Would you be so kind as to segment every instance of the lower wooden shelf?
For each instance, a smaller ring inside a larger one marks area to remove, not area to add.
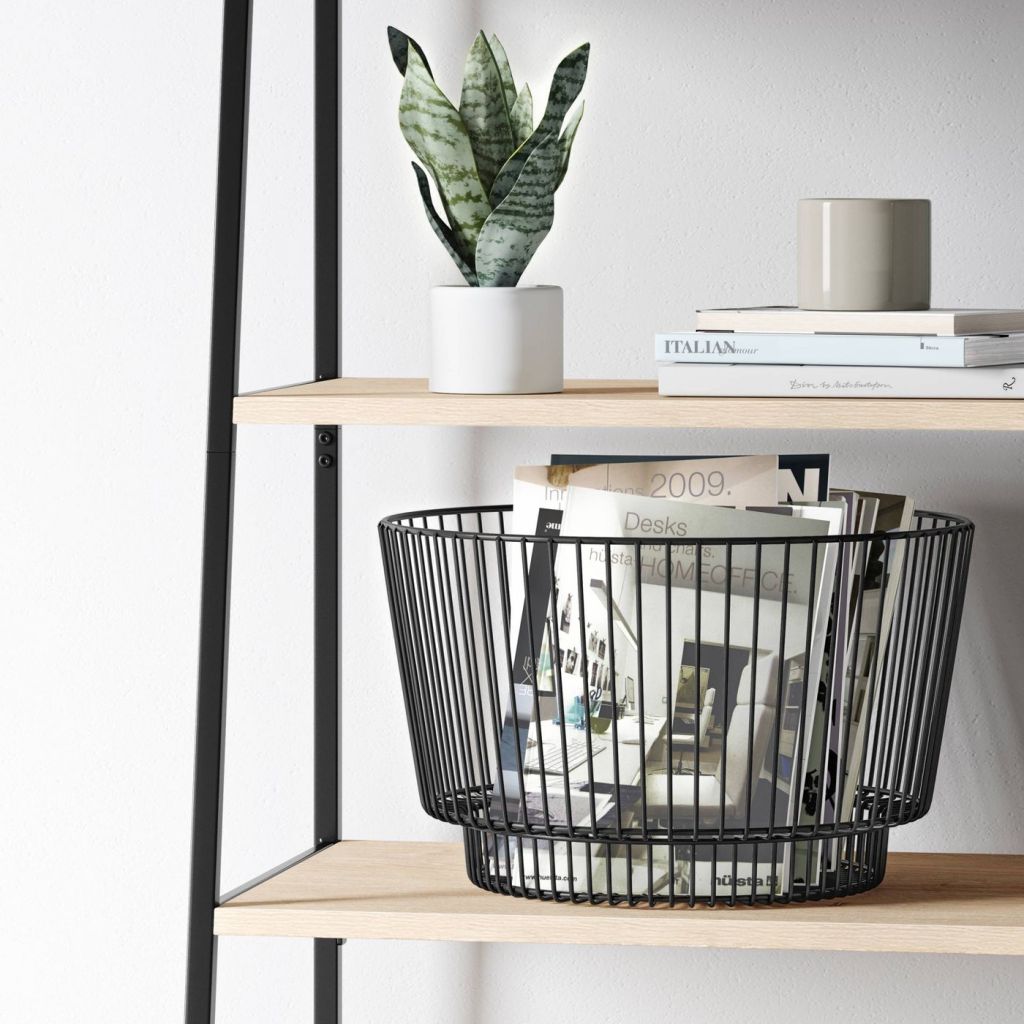
[[[825,904],[748,908],[616,908],[552,904],[494,895],[475,888],[466,877],[461,844],[345,841],[318,853],[220,906],[215,913],[216,934],[338,938],[361,938],[772,949],[796,949],[1007,955],[1024,956],[1024,856],[891,853],[885,881],[879,888],[861,896]]]

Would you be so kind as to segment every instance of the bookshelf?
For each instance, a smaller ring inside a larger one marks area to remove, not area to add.
[[[247,116],[250,75],[251,0],[224,0],[210,371],[185,1013],[186,1024],[211,1024],[214,1012],[217,935],[275,935],[313,938],[314,1019],[319,1024],[338,1024],[340,998],[339,939],[387,938],[848,950],[1024,955],[1024,857],[894,854],[882,886],[847,903],[773,908],[627,909],[558,905],[494,896],[474,888],[466,876],[462,848],[455,845],[340,841],[338,645],[340,428],[347,425],[522,427],[704,428],[1024,431],[1024,402],[992,400],[764,399],[662,399],[651,381],[575,380],[558,395],[510,396],[434,395],[423,380],[342,377],[339,359],[339,184],[338,163],[339,5],[337,0],[315,0],[315,280],[314,382],[238,395]],[[315,602],[312,850],[225,897],[219,887],[236,426],[292,424],[312,426],[309,454],[314,471]]]
[[[517,899],[485,893],[467,881],[462,844],[343,841],[310,857],[217,908],[214,925],[219,935],[234,935],[627,945],[782,950],[820,950],[1024,956],[1024,856],[892,853],[881,887],[846,901],[781,907],[613,908]]]
[[[234,399],[233,417],[235,424],[282,424],[506,426],[681,428],[705,428],[1024,431],[1024,401],[991,399],[955,399],[667,398],[659,396],[654,381],[570,380],[560,395],[446,395],[430,393],[423,379],[337,378],[239,395]]]

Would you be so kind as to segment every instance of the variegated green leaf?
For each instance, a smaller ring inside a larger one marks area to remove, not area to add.
[[[556,185],[556,189],[560,186],[565,177],[574,140],[584,109],[584,104],[581,100],[580,105],[571,115],[559,140],[560,158],[560,171]]]
[[[516,98],[510,116],[517,147],[521,145],[529,138],[533,131],[533,100],[529,85],[525,83]]]
[[[528,263],[551,228],[554,214],[554,191],[560,168],[559,136],[553,131],[533,149],[508,195],[489,217],[480,232],[476,250],[475,266],[479,284],[483,286],[513,286],[518,282]]]
[[[400,73],[404,76],[407,68],[407,56],[410,45],[417,50],[427,72],[433,76],[422,48],[413,39],[394,27],[388,26],[388,39],[393,59]]]
[[[517,93],[507,54],[496,34],[492,34],[488,40],[490,48],[495,60],[502,83],[506,103],[510,112],[516,100]]]
[[[475,274],[465,255],[459,251],[459,243],[451,229],[442,219],[433,205],[427,173],[413,161],[412,166],[416,175],[420,194],[427,217],[436,235],[445,247],[469,285],[476,286],[478,282]]]
[[[515,146],[508,105],[498,65],[485,36],[481,31],[476,38],[466,58],[459,111],[470,140],[480,183],[485,191],[489,190],[497,173],[511,154]]]
[[[492,207],[497,208],[508,195],[533,151],[552,133],[559,134],[566,113],[579,94],[585,81],[590,45],[586,43],[573,51],[562,60],[555,71],[544,115],[540,123],[531,135],[509,159],[499,172],[491,188],[489,197]]]
[[[410,45],[407,50],[407,67],[399,107],[399,120],[402,132],[413,151],[430,172],[438,189],[447,219],[463,253],[474,252],[479,231],[491,211],[486,192],[480,182],[468,134],[459,113],[433,81],[416,47]]]

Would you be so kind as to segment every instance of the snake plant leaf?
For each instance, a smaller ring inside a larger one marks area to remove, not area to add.
[[[580,105],[571,115],[559,140],[560,158],[560,171],[556,185],[556,189],[561,185],[567,170],[571,151],[576,132],[583,114],[585,104],[581,101]]]
[[[554,214],[554,191],[560,168],[559,135],[553,131],[533,149],[508,195],[489,217],[480,232],[475,253],[475,266],[480,286],[515,286],[530,260],[550,230]]]
[[[433,205],[427,173],[416,163],[412,162],[425,212],[435,233],[444,246],[469,285],[476,286],[478,282],[470,263],[459,249],[459,243],[448,224],[443,221]]]
[[[583,86],[586,76],[590,44],[585,43],[569,54],[559,63],[554,75],[545,112],[539,124],[528,139],[512,155],[499,172],[490,190],[489,196],[492,207],[497,208],[509,194],[531,154],[552,132],[559,133],[566,113],[578,96]]]
[[[517,92],[509,61],[505,50],[497,35],[492,33],[488,40],[501,80],[506,104],[510,112],[517,97]]]
[[[392,26],[388,26],[388,39],[393,59],[400,73],[404,76],[407,68],[407,56],[410,45],[417,50],[427,72],[432,78],[432,73],[422,48],[409,36]]]
[[[407,66],[399,107],[399,122],[403,135],[418,158],[430,172],[438,189],[448,222],[458,242],[459,252],[474,253],[479,231],[492,210],[480,181],[468,133],[460,115],[430,76],[417,47],[410,45],[407,49]]]
[[[516,98],[510,113],[510,118],[517,147],[523,144],[533,132],[533,99],[529,85],[525,83]]]
[[[516,147],[510,117],[510,111],[497,61],[485,36],[482,31],[476,38],[466,58],[459,108],[459,112],[470,140],[480,183],[485,191],[489,190],[497,173]]]

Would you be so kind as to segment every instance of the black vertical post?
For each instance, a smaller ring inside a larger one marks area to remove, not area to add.
[[[340,839],[339,772],[339,517],[340,438],[337,424],[315,427],[314,550],[315,597],[314,734],[314,843],[319,849]],[[338,0],[315,0],[315,263],[315,379],[336,378],[340,373],[338,322],[339,285],[338,228],[339,177],[338,172],[338,131],[339,41]],[[336,1024],[340,1015],[340,955],[336,939],[314,939],[314,1024]]]
[[[213,921],[219,886],[223,761],[235,434],[231,407],[237,390],[243,239],[252,0],[225,0],[223,29],[208,426],[201,599],[188,948],[185,1024],[208,1024],[214,1018],[216,951]]]

